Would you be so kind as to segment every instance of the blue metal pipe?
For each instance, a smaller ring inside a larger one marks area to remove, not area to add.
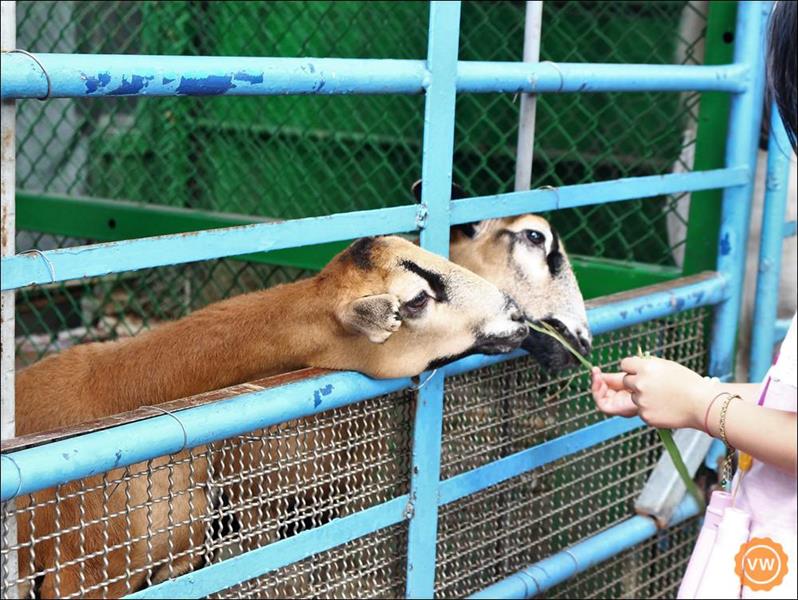
[[[411,205],[330,215],[273,223],[264,223],[45,251],[3,258],[1,262],[0,287],[3,291],[33,285],[118,272],[205,260],[254,252],[295,247],[309,243],[320,243],[350,239],[363,236],[413,231],[427,222],[424,214],[428,207]],[[702,172],[650,176],[490,196],[453,201],[450,208],[451,223],[456,224],[503,216],[581,206],[688,191],[743,185],[750,179],[747,166]],[[451,188],[431,198],[448,200]],[[442,243],[435,250],[445,254]]]
[[[736,168],[627,178],[547,189],[530,190],[456,200],[451,203],[452,224],[468,223],[488,218],[497,218],[531,212],[540,212],[642,198],[649,198],[686,191],[694,191],[744,185],[750,180],[751,172],[746,166]]]
[[[593,536],[589,537],[577,544],[544,559],[470,596],[474,599],[513,598],[529,598],[547,590],[560,583],[654,536],[658,530],[654,520],[649,517],[635,516]],[[698,507],[692,497],[686,495],[669,522],[670,527],[698,514]]]
[[[637,417],[631,418],[613,417],[524,450],[445,480],[441,483],[439,501],[442,506],[517,476],[641,427],[645,426],[644,422]]]
[[[710,375],[726,378],[733,376],[734,354],[742,292],[746,246],[753,188],[753,178],[763,101],[764,83],[764,37],[766,17],[771,7],[771,2],[739,2],[737,14],[734,56],[734,63],[742,66],[753,76],[748,79],[746,92],[731,97],[729,129],[726,148],[725,164],[726,168],[745,167],[750,171],[749,181],[744,185],[724,189],[722,203],[717,270],[729,280],[729,297],[716,310],[710,347]]]
[[[293,536],[214,564],[129,595],[124,598],[160,598],[164,599],[183,598],[201,598],[274,570],[288,565],[404,520],[408,497],[404,495],[345,517],[335,519],[328,523]]]
[[[24,254],[2,259],[2,290],[72,279],[104,275],[110,273],[204,260],[236,255],[351,239],[364,236],[414,231],[417,227],[418,206],[410,205],[269,223],[262,223],[107,243]]]
[[[739,92],[745,89],[746,69],[741,65],[702,66],[634,64],[558,63],[544,61],[539,63],[507,62],[459,62],[458,67],[458,91],[476,93],[531,93],[560,92],[564,93],[661,91],[676,92],[689,90]]]
[[[411,379],[376,380],[353,372],[335,372],[329,374],[237,396],[226,400],[174,412],[182,426],[171,416],[162,415],[26,449],[5,453],[0,458],[0,501],[6,501],[18,495],[30,493],[62,483],[180,451],[184,445],[184,430],[189,448],[297,418],[301,418],[408,387]],[[627,310],[627,301],[604,305],[587,311],[591,329],[597,334],[698,306],[711,305],[719,300],[725,287],[718,278],[709,278],[702,283],[674,289],[673,301],[662,292],[638,298],[642,309],[623,316],[619,312]],[[496,356],[474,355],[443,367],[438,375],[447,377],[523,356],[523,350],[504,355]]]
[[[768,149],[766,188],[763,207],[758,271],[754,309],[752,323],[749,378],[751,382],[758,382],[763,380],[771,364],[774,346],[776,342],[775,326],[777,321],[778,297],[784,236],[784,224],[786,215],[789,168],[792,149],[777,108],[774,101],[771,107],[770,134]]]
[[[430,4],[427,63],[430,75],[425,102],[422,172],[424,186],[422,190],[421,207],[424,220],[420,236],[421,247],[448,258],[450,225],[450,210],[454,143],[457,64],[461,6],[460,2],[435,1]],[[414,417],[411,471],[406,577],[406,598],[431,598],[434,592],[440,465],[442,441],[444,374],[440,373],[424,374],[426,383],[418,392]]]
[[[418,94],[428,87],[430,79],[424,60],[314,58],[123,55],[64,54],[35,53],[36,60],[25,54],[4,52],[0,58],[0,97],[4,99],[45,98],[91,98],[111,96],[258,96],[269,95]],[[747,74],[743,65],[698,66],[631,64],[473,62],[461,61],[456,66],[457,91],[477,93],[502,92],[506,93],[660,91],[709,91],[738,92],[743,91]]]

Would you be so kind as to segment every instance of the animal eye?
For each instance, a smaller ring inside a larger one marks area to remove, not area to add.
[[[405,307],[411,314],[415,313],[419,313],[427,304],[429,300],[429,296],[424,292],[420,292],[416,297],[409,301],[405,303]]]
[[[535,230],[526,230],[526,238],[532,243],[536,245],[541,245],[545,242],[545,238],[544,234],[539,231]]]

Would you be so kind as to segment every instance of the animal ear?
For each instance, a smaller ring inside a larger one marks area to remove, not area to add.
[[[478,221],[477,223],[467,223],[453,226],[452,229],[461,232],[470,238],[474,238],[476,235],[480,225]],[[467,198],[469,197],[463,188],[453,182],[451,189],[451,199],[454,200]],[[411,185],[411,190],[414,195],[417,202],[421,202],[422,184],[422,180],[418,180]]]
[[[401,317],[399,312],[400,304],[399,299],[391,294],[380,294],[357,298],[339,310],[338,317],[343,326],[351,332],[365,335],[372,343],[384,343],[401,325]]]
[[[453,200],[467,198],[469,197],[463,188],[454,182],[451,187],[451,199]],[[417,202],[421,202],[422,188],[422,180],[418,180],[411,185],[411,190]]]

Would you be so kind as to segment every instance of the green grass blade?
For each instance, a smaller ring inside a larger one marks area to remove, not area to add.
[[[705,508],[705,500],[703,495],[690,475],[672,435],[670,430],[662,428],[657,428],[658,434],[687,490],[695,499],[702,513]]]

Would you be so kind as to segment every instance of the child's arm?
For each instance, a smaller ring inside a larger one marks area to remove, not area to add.
[[[593,371],[592,392],[599,409],[606,413],[628,417],[638,415],[648,424],[655,427],[674,428],[688,427],[703,430],[706,415],[708,433],[719,438],[720,413],[725,397],[717,398],[708,415],[706,410],[712,400],[723,391],[740,395],[744,401],[732,400],[727,411],[726,422],[727,438],[730,444],[760,460],[792,474],[796,472],[796,414],[756,406],[758,384],[722,384],[707,380],[690,370],[674,362],[652,357],[648,358],[630,357],[621,362],[624,372],[604,374],[596,367]]]
[[[796,463],[797,445],[796,429],[798,425],[796,413],[766,408],[751,402],[745,402],[735,399],[729,403],[726,416],[726,436],[730,445],[749,454],[753,457],[795,476],[797,469]],[[707,421],[708,431],[713,437],[720,438],[720,415],[722,403],[720,398],[711,408]]]

